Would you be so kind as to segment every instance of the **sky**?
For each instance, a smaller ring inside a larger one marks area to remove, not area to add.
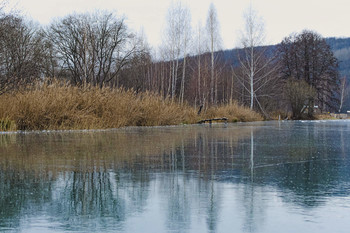
[[[350,0],[305,0],[181,0],[182,3],[190,8],[193,28],[200,22],[204,26],[206,22],[207,13],[211,2],[216,7],[222,40],[223,40],[223,49],[230,49],[240,46],[239,33],[243,28],[244,23],[243,16],[243,12],[251,5],[264,20],[266,39],[264,44],[275,44],[281,42],[283,38],[293,33],[298,33],[305,29],[313,30],[325,37],[350,37]],[[18,10],[23,15],[43,25],[47,25],[54,19],[63,17],[74,12],[80,13],[85,12],[90,12],[96,9],[114,11],[120,16],[125,16],[127,25],[132,29],[137,32],[143,31],[150,45],[154,48],[158,47],[161,43],[166,25],[166,15],[172,0],[8,0],[8,9],[12,8]]]

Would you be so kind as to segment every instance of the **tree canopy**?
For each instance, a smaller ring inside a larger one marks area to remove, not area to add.
[[[309,108],[309,113],[312,114],[314,106],[316,106],[322,111],[330,111],[337,108],[339,100],[339,83],[338,62],[333,53],[330,47],[326,42],[325,39],[315,32],[306,30],[299,34],[294,34],[285,38],[279,46],[278,51],[281,64],[281,74],[283,79],[289,79],[304,80],[309,85],[316,90],[316,98],[310,97],[306,104]]]

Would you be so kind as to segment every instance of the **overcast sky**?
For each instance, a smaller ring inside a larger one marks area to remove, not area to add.
[[[350,0],[251,0],[253,7],[264,20],[265,24],[266,40],[266,44],[274,44],[278,43],[286,36],[294,32],[299,32],[305,29],[309,29],[314,30],[323,36],[328,37],[334,36],[339,37],[350,37]],[[172,0],[8,0],[11,7],[14,7],[26,16],[44,25],[49,23],[53,18],[62,17],[73,12],[83,12],[92,11],[95,9],[104,9],[116,11],[118,15],[124,15],[127,19],[128,26],[134,30],[138,31],[142,28],[150,44],[155,47],[161,43],[167,10]],[[205,26],[206,17],[210,3],[213,2],[217,10],[224,47],[229,49],[239,45],[238,31],[243,27],[243,12],[250,5],[250,0],[182,0],[182,2],[190,8],[191,12],[193,25],[196,25],[200,20]]]

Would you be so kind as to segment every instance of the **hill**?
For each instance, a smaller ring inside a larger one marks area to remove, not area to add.
[[[346,77],[349,88],[350,86],[350,38],[339,38],[332,37],[328,38],[325,38],[326,42],[328,43],[339,62],[339,72],[341,77]],[[226,63],[231,64],[234,66],[238,66],[239,62],[237,58],[237,54],[240,49],[229,49],[231,50],[226,50],[218,52]],[[350,110],[350,94],[349,94],[344,104],[344,111]],[[267,51],[272,54],[276,49],[278,45],[270,45],[265,47],[267,47]]]
[[[341,77],[346,76],[349,81],[350,81],[350,38],[326,38],[327,43],[329,44],[336,58],[338,59],[339,63],[339,70]]]

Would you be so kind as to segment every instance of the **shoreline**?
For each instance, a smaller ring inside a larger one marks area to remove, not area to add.
[[[143,126],[126,126],[118,128],[93,129],[73,129],[51,130],[28,130],[6,131],[0,131],[0,135],[6,135],[19,134],[23,135],[34,134],[41,134],[62,133],[89,133],[102,132],[121,131],[125,131],[137,129],[148,129],[152,128],[156,129],[161,128],[169,129],[171,128],[190,127],[197,126],[199,127],[210,126],[210,123],[201,124],[196,123],[192,124],[188,124],[168,125]],[[346,119],[325,119],[303,120],[277,120],[255,121],[243,121],[223,123],[222,122],[216,123],[212,123],[211,125],[223,125],[244,124],[254,123],[273,122],[302,122],[300,123],[311,122],[317,123],[321,122],[344,121],[350,121],[350,117]]]

